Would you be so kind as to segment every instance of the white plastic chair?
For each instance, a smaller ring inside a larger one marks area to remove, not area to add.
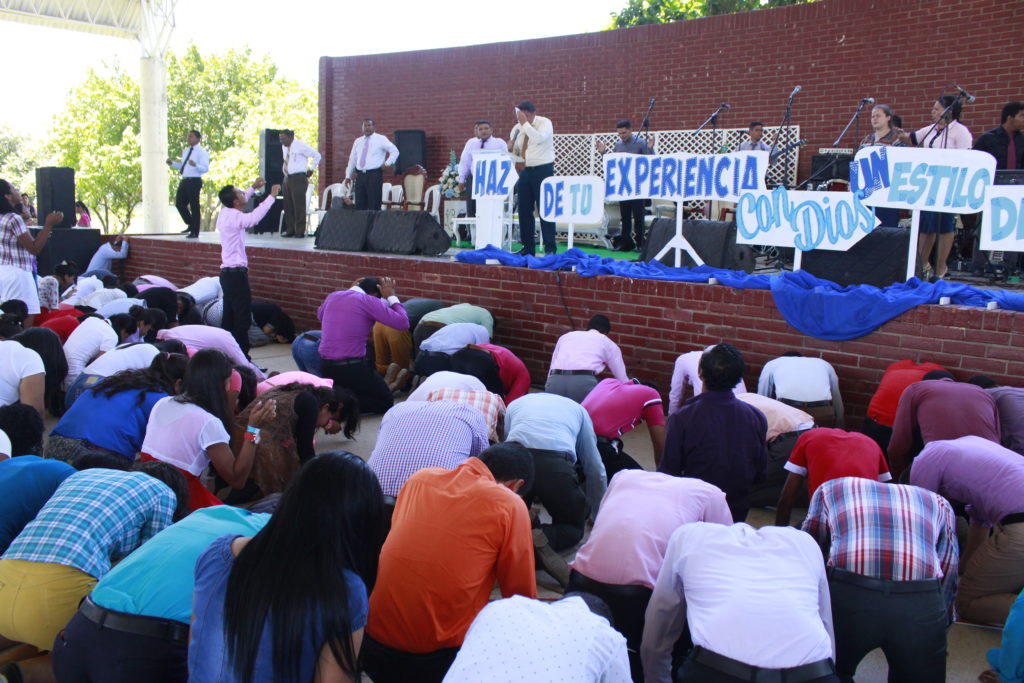
[[[424,200],[424,210],[431,215],[440,223],[442,223],[442,219],[440,215],[441,193],[439,184],[436,184],[426,189]]]

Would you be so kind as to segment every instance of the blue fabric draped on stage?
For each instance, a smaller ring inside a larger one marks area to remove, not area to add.
[[[483,264],[491,258],[502,265],[549,270],[575,270],[580,276],[616,275],[621,277],[689,282],[704,282],[713,277],[722,285],[743,289],[770,289],[777,308],[786,321],[801,332],[817,338],[838,341],[854,339],[870,333],[888,321],[919,305],[938,303],[941,297],[950,297],[953,304],[981,306],[995,300],[1001,309],[1024,311],[1024,295],[1003,290],[983,290],[965,284],[945,282],[927,283],[916,278],[881,289],[867,285],[841,286],[802,271],[781,273],[777,275],[759,275],[704,266],[689,268],[674,268],[656,262],[635,262],[602,257],[573,249],[561,254],[542,257],[519,256],[489,245],[485,248],[456,254],[456,259],[464,263]]]

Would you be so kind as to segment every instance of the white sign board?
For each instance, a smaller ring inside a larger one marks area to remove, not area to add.
[[[866,206],[851,192],[788,191],[782,186],[770,191],[762,190],[744,193],[736,206],[737,243],[783,247],[794,247],[801,251],[819,250],[846,251],[874,229],[879,223],[872,209]]]
[[[553,176],[543,180],[541,187],[540,207],[541,219],[553,222],[572,224],[599,224],[603,221],[604,207],[604,183],[602,179],[592,176],[571,177]]]
[[[981,249],[986,250],[1015,251],[1024,251],[1024,186],[1016,185],[999,185],[988,188],[981,231]]]
[[[503,200],[511,195],[518,179],[518,174],[515,169],[514,163],[509,155],[498,150],[482,150],[474,155],[473,174],[474,178],[472,196],[474,200],[499,198]]]
[[[683,154],[661,155],[643,155],[612,153],[604,156],[605,195],[609,200],[618,201],[636,199],[665,199],[679,202],[700,199],[707,199],[736,202],[743,192],[766,189],[765,176],[768,166],[768,152],[758,151],[705,155]]]

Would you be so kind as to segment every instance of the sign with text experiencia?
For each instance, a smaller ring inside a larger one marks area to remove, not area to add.
[[[544,180],[541,186],[540,209],[542,219],[554,222],[579,225],[590,224],[598,224],[602,222],[604,211],[604,182],[600,178],[592,176],[553,176]]]
[[[679,202],[692,200],[707,199],[736,202],[743,192],[766,189],[765,176],[768,166],[768,153],[761,151],[698,155],[694,154],[642,155],[611,153],[603,157],[606,198],[615,201],[638,199],[665,199]]]

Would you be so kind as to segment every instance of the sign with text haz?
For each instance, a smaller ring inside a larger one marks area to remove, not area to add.
[[[934,212],[964,214],[976,213],[984,209],[986,192],[992,184],[995,168],[995,158],[986,152],[952,149],[927,149],[876,146],[860,149],[850,165],[850,189],[868,206],[930,211]]]
[[[474,179],[472,195],[474,200],[504,198],[510,197],[518,179],[518,175],[511,157],[507,154],[498,150],[491,154],[489,150],[483,150],[474,155],[473,166],[473,175]]]
[[[604,211],[604,182],[600,178],[592,176],[567,177],[563,176],[552,176],[542,181],[540,205],[542,219],[554,222],[583,225],[588,224],[598,224],[602,222]]]
[[[641,155],[612,153],[604,156],[605,197],[613,201],[640,199],[663,199],[678,201],[705,199],[736,202],[743,192],[766,189],[765,176],[768,166],[768,152],[759,151],[701,155],[687,154],[655,155]]]

